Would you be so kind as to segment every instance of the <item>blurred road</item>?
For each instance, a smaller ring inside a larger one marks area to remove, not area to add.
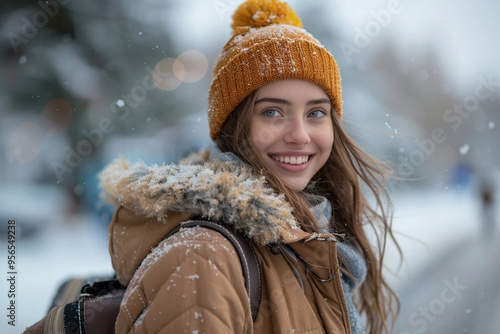
[[[472,333],[491,334],[500,333],[500,267],[500,238],[498,233],[487,240],[476,235],[462,240],[446,252],[429,260],[429,265],[414,279],[406,286],[399,289],[402,307],[399,319],[394,334],[400,334],[433,333],[437,334],[458,333]]]

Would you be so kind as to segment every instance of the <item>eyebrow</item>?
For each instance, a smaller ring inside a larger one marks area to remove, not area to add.
[[[286,105],[290,105],[292,104],[289,100],[276,98],[262,98],[258,100],[254,103],[256,104],[264,102],[269,102],[282,104]],[[308,106],[313,105],[322,104],[324,103],[331,104],[331,101],[327,98],[322,98],[320,99],[316,99],[308,101],[306,105]]]

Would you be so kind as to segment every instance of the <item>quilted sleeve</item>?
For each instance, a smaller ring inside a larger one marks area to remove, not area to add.
[[[238,256],[230,242],[217,232],[198,227],[183,229],[158,245],[143,262],[132,278],[121,306],[116,326],[116,333],[251,333],[252,322],[251,313],[240,262]]]

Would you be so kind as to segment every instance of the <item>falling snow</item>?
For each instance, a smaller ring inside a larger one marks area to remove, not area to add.
[[[121,99],[118,99],[115,104],[117,107],[121,108],[125,106],[125,102]]]
[[[26,64],[27,60],[27,56],[25,55],[24,55],[20,57],[19,60],[19,64],[23,65]]]
[[[466,155],[468,152],[470,148],[469,144],[465,144],[459,148],[459,153],[462,155]]]

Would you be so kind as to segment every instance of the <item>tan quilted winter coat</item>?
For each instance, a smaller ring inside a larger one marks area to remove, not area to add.
[[[335,236],[327,234],[311,234],[301,230],[291,213],[292,209],[282,196],[274,195],[263,177],[258,178],[239,162],[215,160],[201,164],[186,162],[176,165],[148,166],[142,164],[130,165],[126,160],[120,160],[108,166],[101,175],[101,187],[120,204],[109,226],[109,248],[114,268],[120,281],[128,286],[116,324],[116,333],[293,333],[351,333],[348,311],[341,284]],[[196,217],[206,218],[230,224],[247,235],[255,247],[261,270],[262,287],[261,304],[256,320],[252,321],[250,306],[239,259],[231,243],[216,231],[198,227],[183,230],[164,240],[165,235],[181,222]],[[283,254],[274,255],[266,244],[280,240],[290,245],[308,264],[312,271],[299,262],[295,266],[303,283],[302,287]],[[324,279],[335,273],[332,281],[324,283],[314,277],[313,272]]]

